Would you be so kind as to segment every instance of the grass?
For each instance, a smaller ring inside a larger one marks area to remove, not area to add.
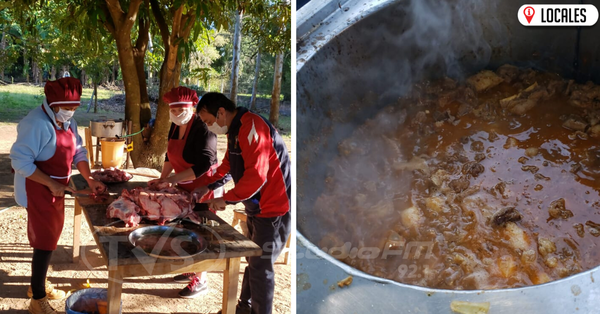
[[[270,94],[257,94],[257,98],[260,98],[271,99],[272,95]],[[250,97],[253,95],[251,94],[246,94],[240,93],[242,94],[238,94],[238,96]],[[280,96],[280,100],[282,101],[284,100],[284,96],[282,93]]]
[[[291,137],[291,118],[290,116],[286,116],[280,115],[279,118],[279,125],[280,135],[283,137]],[[269,114],[265,113],[261,113],[261,116],[265,117],[267,119],[269,118]]]
[[[10,85],[0,86],[0,122],[17,122],[27,115],[29,111],[41,105],[44,97],[43,87],[21,84],[12,84]],[[93,89],[85,88],[82,94],[83,105],[79,107],[74,116],[79,125],[85,126],[89,125],[90,120],[103,116],[110,118],[123,118],[123,114],[100,110],[95,115],[93,112],[87,113],[87,105],[91,96]],[[101,89],[98,89],[98,101],[108,99],[119,92]]]

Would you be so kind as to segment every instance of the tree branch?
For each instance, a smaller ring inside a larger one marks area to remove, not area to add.
[[[171,40],[170,44],[172,45],[175,44],[176,40],[179,36],[181,29],[182,16],[183,6],[178,7],[173,14],[172,31],[171,36]]]
[[[144,54],[146,50],[149,39],[149,35],[150,19],[149,12],[147,12],[145,19],[141,17],[140,18],[138,26],[139,26],[138,37],[136,41],[136,45],[135,47],[140,53]],[[148,9],[148,0],[145,0],[146,4],[146,12]]]
[[[139,8],[143,0],[131,0],[127,14],[125,18],[124,23],[122,26],[125,30],[131,30],[135,22],[137,17],[137,13],[139,12]]]
[[[169,43],[169,29],[163,16],[158,2],[157,0],[150,0],[152,12],[155,18],[157,24],[159,28],[165,49],[168,51]]]
[[[191,13],[187,15],[186,14],[184,21],[185,21],[182,25],[186,26],[182,34],[182,37],[185,41],[188,38],[191,32],[191,28],[192,29],[195,22],[195,13]],[[192,10],[192,12],[195,12],[195,10]]]
[[[101,2],[100,6],[102,10],[104,13],[105,19],[102,20],[102,22],[105,27],[108,31],[113,37],[114,39],[116,36],[115,25],[110,12],[109,11],[106,2]]]
[[[120,30],[121,28],[122,20],[124,13],[122,9],[118,0],[106,0],[105,3],[106,3],[106,7],[113,21],[114,26],[115,30]]]

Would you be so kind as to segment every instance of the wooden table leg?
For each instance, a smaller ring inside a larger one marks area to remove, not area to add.
[[[80,253],[80,239],[81,223],[82,209],[76,197],[75,199],[74,204],[74,211],[73,234],[73,254],[72,263],[79,263]]]
[[[85,127],[85,133],[86,149],[88,153],[87,155],[91,169],[94,169],[95,165],[95,162],[93,148],[93,144],[92,140],[91,131],[89,127]]]
[[[120,314],[121,301],[122,287],[123,278],[121,272],[118,268],[109,266],[108,288],[107,295],[108,300],[107,301],[108,305],[107,310],[107,314]]]
[[[292,236],[292,234],[291,233],[288,237],[288,239],[285,246],[284,263],[284,264],[288,265],[289,263],[290,247],[290,243]]]
[[[96,155],[94,159],[95,161],[99,161],[101,164],[100,155],[99,157],[100,147],[101,139],[100,137],[96,137],[96,151],[95,155]]]
[[[223,279],[223,297],[222,314],[235,314],[236,310],[237,299],[237,292],[240,263],[240,258],[231,258],[226,260],[226,268],[224,272]]]

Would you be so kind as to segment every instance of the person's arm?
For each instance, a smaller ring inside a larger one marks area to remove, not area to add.
[[[207,171],[198,178],[204,178],[204,182],[207,186],[212,184],[227,177],[229,173],[230,168],[229,157],[229,153],[227,150],[225,156],[221,163],[217,168],[213,170],[212,168]]]
[[[174,184],[187,181],[193,181],[204,174],[211,169],[212,161],[216,159],[216,152],[217,140],[216,135],[209,131],[202,121],[196,121],[192,126],[188,133],[185,146],[182,152],[183,156],[180,156],[192,165],[191,167],[173,175],[163,177],[165,181]]]
[[[197,121],[203,124],[194,125],[194,134],[190,134],[190,139],[193,139],[194,146],[189,149],[186,147],[183,152],[188,154],[193,151],[193,154],[195,159],[191,168],[193,169],[196,178],[201,176],[212,168],[213,168],[213,161],[217,161],[217,135],[209,131],[205,124],[201,121]]]
[[[196,188],[192,193],[193,198],[197,203],[209,190],[209,185],[223,178],[228,175],[230,169],[229,154],[227,150],[225,156],[221,164],[217,167],[214,173],[210,170],[202,176],[206,176],[206,182],[211,182],[206,185]]]
[[[217,168],[215,172],[211,177],[213,180],[210,182],[212,183],[224,177],[229,174],[230,168],[229,157],[229,153],[227,150],[221,163]]]
[[[173,168],[170,162],[169,161],[165,161],[163,165],[162,171],[160,177],[160,179],[164,179],[168,177],[171,173],[173,170]]]
[[[52,138],[51,129],[47,128],[44,124],[40,123],[31,122],[31,120],[22,120],[17,127],[17,139],[11,148],[10,152],[11,166],[17,174],[48,187],[52,194],[57,197],[64,196],[64,191],[71,189],[51,178],[46,174],[37,168],[35,164],[35,160],[42,151],[47,145],[51,145]]]
[[[259,117],[253,115],[243,123],[238,137],[241,151],[244,162],[244,173],[242,177],[235,185],[235,187],[224,194],[223,199],[228,202],[235,203],[249,199],[261,189],[266,182],[269,169],[269,155],[272,148],[272,141],[269,126]]]
[[[165,178],[163,178],[163,180],[172,184],[176,184],[176,183],[188,181],[192,181],[196,179],[196,176],[192,168],[189,168],[185,170],[171,176],[169,176]]]
[[[87,157],[87,150],[83,144],[82,138],[78,135],[77,125],[76,121],[72,118],[70,128],[76,138],[76,152],[74,156],[73,161],[80,173],[87,182],[90,188],[93,193],[101,194],[106,190],[106,186],[102,183],[93,179],[91,176],[90,166]]]
[[[105,192],[107,188],[106,187],[102,182],[96,180],[91,177],[91,171],[89,165],[89,164],[86,159],[85,161],[81,161],[76,164],[76,166],[82,176],[86,181],[92,193],[99,194],[101,194]]]
[[[69,191],[74,192],[74,190],[67,186],[62,184],[55,180],[51,178],[46,174],[37,168],[36,168],[33,174],[26,178],[36,182],[44,185],[48,187],[54,197],[63,197],[65,190]]]
[[[27,178],[34,174],[34,173],[37,168],[35,161],[47,145],[56,145],[55,142],[51,144],[52,138],[51,129],[35,121],[27,120],[27,118],[19,123],[17,127],[17,138],[11,148],[10,153],[11,165],[15,172],[21,176]]]

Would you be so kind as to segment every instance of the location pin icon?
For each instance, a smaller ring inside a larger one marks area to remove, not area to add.
[[[535,9],[530,6],[529,6],[524,9],[524,14],[528,22],[529,23],[530,23],[535,13]]]

